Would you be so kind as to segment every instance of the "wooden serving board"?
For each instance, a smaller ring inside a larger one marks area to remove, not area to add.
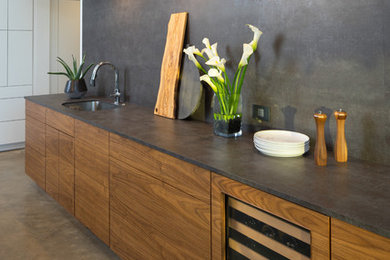
[[[162,64],[161,70],[159,90],[155,108],[154,110],[154,114],[173,119],[176,119],[176,104],[178,84],[179,82],[180,68],[183,51],[183,46],[186,28],[188,13],[184,12],[182,13],[176,13],[171,15],[168,25],[168,30],[166,44]]]

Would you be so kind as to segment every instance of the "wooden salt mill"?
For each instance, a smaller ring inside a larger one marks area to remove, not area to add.
[[[337,134],[334,148],[334,152],[335,160],[338,162],[347,162],[348,156],[347,145],[345,137],[345,122],[347,115],[347,113],[341,109],[338,109],[340,110],[334,112],[334,115],[336,119],[337,123]]]
[[[325,123],[327,119],[327,118],[326,114],[323,114],[322,111],[318,111],[318,113],[315,113],[314,116],[316,124],[317,132],[317,137],[315,147],[314,155],[316,164],[320,166],[326,166],[327,162],[327,152],[325,140],[324,129]]]

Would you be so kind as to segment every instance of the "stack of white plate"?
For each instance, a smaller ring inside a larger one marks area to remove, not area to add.
[[[294,157],[299,156],[303,154],[309,150],[309,137],[304,134],[296,132],[283,130],[262,130],[264,131],[259,131],[254,134],[254,144],[257,149],[264,154],[269,156],[282,157]]]

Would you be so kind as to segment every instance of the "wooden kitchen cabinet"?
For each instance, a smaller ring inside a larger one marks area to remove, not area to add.
[[[76,119],[75,124],[75,212],[75,216],[104,242],[109,245],[109,155],[108,147],[109,143],[109,136],[107,131],[94,127]]]
[[[45,124],[46,108],[40,106],[26,100],[26,124],[25,157],[25,171],[27,175],[35,181],[38,186],[45,190]]]
[[[332,218],[331,223],[331,245],[332,259],[381,259],[386,260],[390,259],[390,239],[381,236],[336,219]]]
[[[269,194],[240,183],[214,173],[212,176],[212,259],[226,259],[227,242],[226,235],[227,218],[225,214],[227,209],[226,201],[228,196],[240,201],[241,208],[234,206],[240,210],[242,208],[249,211],[242,211],[246,214],[252,215],[260,213],[263,218],[259,217],[260,221],[265,223],[274,222],[276,228],[280,230],[287,230],[287,233],[305,233],[297,235],[308,236],[307,240],[310,244],[310,257],[305,257],[299,256],[299,259],[329,259],[330,255],[330,218],[326,216]],[[277,242],[265,236],[254,230],[249,229],[236,221],[233,227],[242,232],[241,230],[249,233],[251,238],[256,242],[262,239],[282,253],[284,257],[290,258],[298,258],[293,256],[295,253],[283,244]],[[257,252],[233,240],[230,245],[236,251],[250,258],[257,258],[261,259],[262,256]],[[247,213],[251,210],[256,210],[259,209],[258,213]],[[271,220],[263,220],[267,218],[271,218]],[[292,228],[299,231],[291,230]]]
[[[122,259],[210,259],[211,242],[210,237],[210,172],[178,160],[176,167],[170,168],[170,160],[158,159],[158,151],[150,149],[126,139],[111,134],[110,140],[112,149],[110,160],[110,246]],[[178,188],[170,180],[177,174]],[[187,174],[183,175],[181,169],[188,169]],[[137,147],[137,149],[130,149],[130,147]],[[200,188],[201,183],[206,185]],[[168,177],[165,172],[169,172]]]
[[[56,119],[48,120],[46,126],[46,192],[56,200],[70,213],[74,216],[74,180],[75,176],[74,159],[74,137],[67,134],[68,133],[74,133],[74,119],[64,115],[58,116],[58,112],[47,110],[47,118],[51,117]],[[64,129],[63,125],[69,126]],[[68,123],[63,124],[62,120]]]

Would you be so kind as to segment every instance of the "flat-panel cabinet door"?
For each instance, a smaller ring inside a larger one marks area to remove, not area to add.
[[[75,177],[74,158],[74,138],[61,132],[59,134],[59,188],[58,192],[59,196],[59,202],[70,214],[74,215],[74,182]]]
[[[106,244],[109,245],[109,169],[108,146],[108,132],[89,125],[75,119],[75,216]]]
[[[46,126],[46,192],[53,198],[58,201],[58,191],[59,169],[59,131],[47,125]]]
[[[390,239],[378,235],[368,231],[339,220],[332,218],[331,237],[332,259],[381,259],[386,260],[390,259]]]
[[[110,158],[110,246],[121,258],[126,259],[210,259],[210,204],[195,198],[118,160]]]

